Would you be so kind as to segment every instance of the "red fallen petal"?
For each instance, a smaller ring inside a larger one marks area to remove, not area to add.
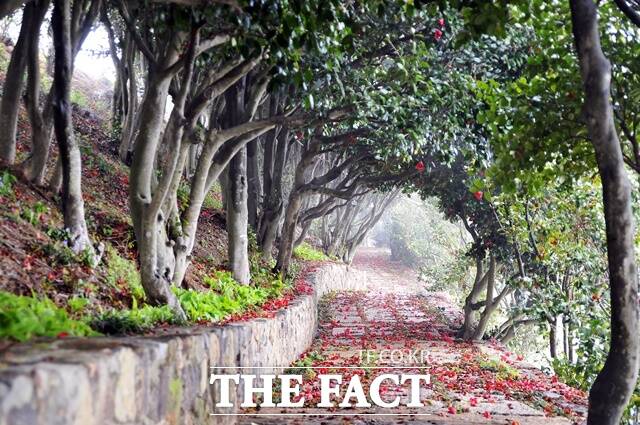
[[[60,339],[65,338],[69,336],[68,332],[61,332],[57,334],[56,337]]]
[[[486,411],[482,413],[483,417],[487,418],[488,419],[492,418],[491,417],[491,416],[490,412]]]
[[[448,413],[451,414],[456,414],[457,412],[456,408],[452,406],[449,406],[448,409]]]

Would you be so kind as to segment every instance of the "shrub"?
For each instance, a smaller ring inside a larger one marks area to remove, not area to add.
[[[479,364],[481,369],[490,371],[495,372],[498,380],[514,380],[518,378],[520,374],[518,370],[511,366],[499,360],[495,359],[480,359]]]
[[[33,204],[33,206],[24,208],[21,213],[21,217],[32,225],[35,226],[39,224],[41,217],[49,211],[49,208],[43,203],[38,201]]]
[[[13,197],[14,192],[13,191],[13,183],[15,183],[16,179],[12,174],[5,170],[0,176],[0,196],[5,197]]]
[[[110,310],[100,314],[91,320],[91,326],[102,333],[107,334],[113,334],[117,335],[122,334],[138,333],[150,330],[156,327],[160,324],[179,324],[180,322],[168,306],[155,307],[147,305],[141,308],[134,308],[130,310]]]
[[[209,292],[201,292],[190,289],[173,288],[190,321],[219,321],[231,315],[243,312],[256,307],[271,299],[281,296],[288,286],[272,274],[268,277],[264,275],[255,275],[251,284],[243,285],[234,280],[230,272],[224,271],[218,271],[211,276],[205,277],[204,282],[213,290]]]
[[[215,189],[215,187],[206,194],[203,203],[203,208],[218,210],[222,210],[223,208],[222,202],[222,198],[219,187],[218,185],[218,190]]]
[[[48,298],[38,298],[34,296],[20,296],[5,292],[0,292],[0,338],[6,338],[19,341],[25,341],[34,337],[43,336],[49,337],[74,336],[88,336],[97,334],[87,324],[81,321],[71,319],[65,310],[58,307]]]
[[[294,249],[294,256],[302,260],[309,261],[326,261],[330,259],[330,258],[320,251],[306,243],[303,243]]]
[[[141,282],[139,272],[136,265],[133,261],[124,258],[110,245],[106,245],[107,263],[106,279],[109,284],[114,287],[121,286],[127,286],[132,296],[134,307],[145,300],[145,294]]]
[[[81,108],[83,109],[87,109],[89,105],[89,101],[86,95],[83,93],[77,90],[71,90],[70,96],[70,100],[72,104],[76,104],[77,105]]]
[[[67,304],[72,313],[79,313],[90,303],[89,299],[79,296],[75,296],[69,299]]]

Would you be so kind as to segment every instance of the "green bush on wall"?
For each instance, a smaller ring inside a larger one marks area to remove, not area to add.
[[[5,292],[0,292],[0,339],[7,338],[12,340],[23,341],[36,337],[88,336],[97,334],[85,322],[72,319],[64,309],[57,307],[49,298],[39,298],[35,296],[20,296]]]

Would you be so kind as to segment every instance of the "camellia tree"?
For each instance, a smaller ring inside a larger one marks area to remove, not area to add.
[[[522,189],[537,191],[547,184],[561,184],[590,174],[597,164],[602,189],[610,292],[610,347],[602,367],[592,385],[590,395],[589,424],[618,424],[635,387],[638,374],[639,345],[636,336],[638,332],[637,281],[635,266],[635,232],[630,183],[624,163],[633,167],[634,126],[633,97],[627,84],[632,84],[633,78],[625,62],[638,46],[630,40],[637,40],[636,29],[622,16],[634,11],[632,2],[619,2],[598,6],[590,0],[549,4],[545,2],[514,2],[514,6],[496,5],[499,12],[490,16],[480,9],[467,9],[468,16],[484,16],[483,26],[470,27],[471,32],[498,31],[504,26],[508,15],[535,28],[539,43],[550,48],[534,53],[522,78],[507,86],[480,87],[481,92],[498,94],[487,97],[490,114],[483,116],[482,121],[494,133],[499,173],[496,178],[511,191]],[[610,102],[611,81],[620,80],[614,86],[614,103]],[[613,67],[605,56],[610,50],[615,61]],[[607,23],[603,31],[598,24],[598,15]],[[577,56],[567,53],[574,44]],[[616,123],[625,136],[619,139]]]

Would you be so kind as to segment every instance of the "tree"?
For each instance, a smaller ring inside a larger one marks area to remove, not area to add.
[[[640,331],[638,312],[638,287],[634,245],[635,226],[631,206],[631,191],[615,126],[612,106],[609,98],[611,75],[611,66],[601,50],[596,5],[590,0],[571,0],[571,8],[574,36],[584,85],[585,99],[584,114],[602,180],[604,212],[606,225],[611,298],[611,348],[604,366],[590,390],[589,424],[618,424],[635,387],[640,365],[640,342],[637,337]]]
[[[637,288],[634,252],[634,219],[631,213],[631,198],[628,178],[624,166],[624,157],[617,134],[614,110],[610,101],[611,65],[604,55],[598,25],[598,9],[592,1],[570,1],[573,37],[578,55],[579,70],[574,64],[574,73],[565,71],[571,68],[571,57],[558,57],[570,65],[557,68],[566,82],[575,83],[581,76],[584,102],[580,111],[580,100],[575,91],[568,93],[569,101],[558,102],[560,107],[579,110],[567,123],[574,128],[573,135],[584,140],[584,128],[591,150],[584,150],[586,144],[569,144],[582,147],[582,152],[594,152],[602,184],[604,213],[607,236],[607,249],[611,303],[611,332],[610,349],[605,365],[593,385],[590,397],[589,423],[618,423],[636,382],[638,370],[638,339],[631,336],[638,333]],[[548,158],[555,158],[555,162],[574,164],[573,169],[589,169],[592,156],[582,157],[571,154],[576,150],[566,150],[567,144],[550,144],[536,151]],[[500,21],[510,14],[504,7],[489,20]],[[544,4],[535,2],[534,6],[547,18],[549,11]],[[466,16],[482,15],[483,11],[476,8],[469,11]],[[623,97],[617,100],[618,105],[625,104],[629,99],[623,89]],[[532,15],[523,13],[518,17],[521,22],[526,22]],[[550,13],[563,11],[565,20],[569,15],[562,6]],[[538,166],[544,166],[549,160],[531,161]],[[546,40],[552,32],[540,32]],[[545,125],[552,129],[558,128],[547,121]],[[627,155],[629,165],[633,166],[634,160]],[[537,173],[538,182],[545,182],[539,178],[541,173]],[[482,32],[488,28],[473,28]],[[565,173],[570,177],[581,174]],[[510,11],[524,11],[522,7]],[[554,33],[553,40],[558,40],[558,35]],[[518,6],[524,6],[523,2],[516,2]],[[527,158],[526,152],[520,158]],[[557,30],[557,20],[553,24]],[[545,143],[552,139],[544,138]],[[559,44],[551,42],[552,47]]]

